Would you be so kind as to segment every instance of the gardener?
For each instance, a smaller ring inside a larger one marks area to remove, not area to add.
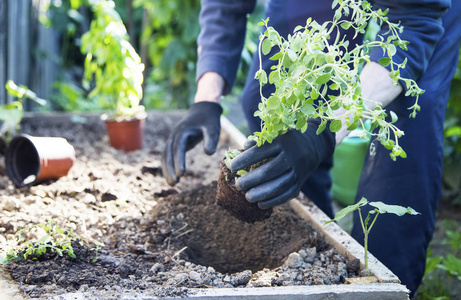
[[[404,29],[401,38],[410,42],[407,52],[398,48],[395,60],[400,62],[407,58],[408,62],[401,74],[406,78],[414,79],[425,92],[419,99],[421,110],[414,119],[409,119],[409,108],[414,102],[414,98],[405,97],[401,85],[393,85],[387,69],[376,63],[383,55],[382,49],[374,49],[371,54],[371,62],[365,66],[360,76],[364,98],[380,102],[398,115],[397,127],[406,133],[400,142],[408,157],[394,162],[389,158],[389,151],[377,144],[375,155],[366,158],[358,189],[357,196],[386,203],[412,207],[422,215],[415,217],[395,217],[390,215],[376,223],[369,244],[370,251],[400,278],[413,294],[421,281],[425,269],[426,249],[434,231],[436,211],[441,194],[442,148],[444,115],[450,87],[458,59],[461,30],[461,1],[439,0],[370,0],[374,8],[389,9],[388,16],[391,22],[403,24]],[[185,153],[203,139],[204,152],[211,155],[215,152],[220,132],[221,96],[230,93],[235,79],[244,40],[247,15],[253,11],[256,1],[244,0],[225,1],[203,0],[200,18],[202,29],[198,39],[197,90],[194,104],[185,118],[174,128],[164,152],[163,161],[164,176],[170,185],[174,185],[185,172]],[[301,191],[332,218],[333,214],[329,192],[331,181],[329,174],[334,148],[348,133],[345,128],[335,134],[326,130],[316,136],[317,120],[310,120],[306,133],[291,131],[260,147],[247,143],[248,150],[233,160],[232,169],[237,170],[269,157],[279,157],[240,178],[237,184],[246,194],[247,199],[264,209],[287,202]],[[312,17],[320,24],[333,18],[331,1],[272,0],[266,4],[266,14],[270,19],[269,24],[285,37],[298,25],[304,25],[307,18]],[[259,83],[253,76],[260,66],[257,52],[242,95],[242,103],[251,132],[260,131],[260,120],[253,116],[260,100]],[[363,235],[356,214],[352,236],[363,242]],[[262,57],[263,68],[269,73],[273,61],[268,60],[269,55]],[[265,85],[262,92],[267,98],[273,90],[273,86]]]

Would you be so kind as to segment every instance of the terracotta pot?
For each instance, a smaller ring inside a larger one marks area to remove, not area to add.
[[[24,134],[13,137],[6,150],[5,159],[6,170],[9,177],[17,188],[41,182],[50,179],[55,179],[67,175],[75,160],[75,151],[72,145],[70,145],[66,139],[58,137],[35,137]]]
[[[124,121],[104,120],[109,138],[110,144],[113,148],[127,152],[142,149],[143,145],[143,134],[145,121],[145,118],[140,119],[136,119]]]

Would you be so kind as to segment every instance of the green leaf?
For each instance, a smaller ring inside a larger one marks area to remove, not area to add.
[[[302,109],[300,109],[303,114],[308,115],[315,113],[316,111],[313,105],[306,103],[300,108]]]
[[[270,40],[269,39],[265,39],[262,44],[262,53],[265,55],[269,54],[271,50],[272,46],[272,44]]]
[[[400,152],[400,157],[405,158],[407,158],[407,155],[405,151],[401,148],[400,147],[401,154]]]
[[[387,57],[382,57],[384,58],[380,58],[378,61],[379,64],[384,67],[387,67],[391,62],[392,61],[391,58]]]
[[[271,110],[273,110],[279,107],[280,103],[280,101],[277,97],[273,95],[267,100],[266,107]]]
[[[341,220],[342,218],[358,209],[363,206],[365,206],[368,202],[368,200],[367,199],[362,197],[362,198],[360,201],[353,205],[350,205],[344,208],[335,214],[335,215],[334,219],[331,220],[324,223],[324,225],[325,225],[332,222]]]
[[[297,26],[296,26],[293,32],[296,32],[304,29],[304,27],[300,25],[299,25]]]
[[[5,86],[6,90],[7,90],[8,94],[14,97],[21,99],[23,98],[26,92],[26,89],[20,86],[17,86],[12,80],[8,80]]]
[[[312,89],[312,91],[310,93],[310,97],[314,100],[318,99],[319,95],[318,91],[316,89]]]
[[[326,127],[326,123],[327,123],[326,121],[322,121],[322,122],[319,126],[316,132],[317,136],[318,135],[324,131]]]
[[[337,132],[342,128],[342,124],[341,120],[333,120],[330,124],[330,126],[329,127],[331,132]]]
[[[259,80],[260,82],[260,84],[265,85],[267,82],[267,75],[265,71],[263,70],[258,70],[256,74],[255,73],[255,78]]]
[[[388,47],[388,49],[390,56],[394,56],[396,53],[396,48],[393,44],[389,44]]]
[[[341,23],[341,27],[345,30],[348,30],[350,28],[351,24],[351,23],[346,21],[346,22]]]
[[[80,0],[70,0],[71,6],[72,9],[76,10],[82,5],[82,1]]]
[[[438,268],[438,266],[442,260],[443,257],[441,256],[437,256],[435,257],[428,257],[428,259],[426,261],[426,267],[424,275],[425,276],[433,271]]]
[[[317,78],[315,82],[317,84],[322,84],[327,83],[330,79],[331,75],[330,73],[326,73],[318,77]]]
[[[331,9],[332,8],[333,9],[337,6],[338,2],[338,0],[334,0],[332,3]]]
[[[41,245],[36,249],[35,253],[36,255],[40,255],[44,253],[46,253],[47,249],[46,245]]]
[[[339,84],[333,83],[335,84],[332,84],[328,87],[332,90],[339,90],[339,86],[340,88]]]
[[[40,238],[38,242],[41,244],[45,244],[49,243],[52,239],[53,238],[49,235],[44,235],[44,236]]]
[[[395,112],[391,111],[390,112],[392,121],[390,122],[393,123],[397,122],[398,118],[398,117]]]
[[[300,77],[306,70],[307,72],[307,68],[305,66],[301,65],[300,65],[296,67],[293,72],[292,77],[296,79]]]
[[[76,258],[76,256],[74,252],[72,247],[69,247],[68,252],[67,252],[70,257],[75,258]]]
[[[272,71],[269,75],[269,83],[272,84],[279,81],[280,80],[280,76],[277,70]]]
[[[282,58],[282,53],[280,52],[278,52],[275,54],[271,57],[270,56],[270,60],[280,60],[278,59]]]
[[[391,213],[400,216],[406,215],[404,214],[416,215],[420,214],[410,207],[405,208],[405,207],[397,205],[391,205],[385,204],[381,202],[370,202],[369,204],[372,206],[377,208],[380,213]]]
[[[307,123],[307,122],[306,118],[300,118],[296,123],[296,128],[297,130],[301,130]]]
[[[459,126],[455,125],[455,126],[447,128],[444,135],[446,137],[453,137],[451,136],[461,137],[461,126]]]
[[[316,53],[315,58],[316,64],[318,65],[322,65],[325,61],[326,54],[322,52],[318,52],[320,53]]]
[[[342,14],[340,10],[339,9],[335,11],[334,18],[336,20],[340,20],[342,16]]]
[[[360,121],[356,120],[347,127],[347,130],[351,131],[357,128],[359,124],[359,122]]]
[[[295,60],[296,62],[297,57],[296,53],[292,50],[291,49],[287,49],[287,53],[289,58],[290,58],[290,60],[294,62]]]
[[[284,55],[281,60],[282,60],[282,65],[283,67],[288,69],[292,64],[292,62],[290,58],[289,59],[288,55]]]
[[[453,254],[449,253],[445,258],[443,261],[443,265],[440,265],[439,268],[447,271],[451,275],[456,276],[460,281],[461,279],[461,259],[454,256]]]
[[[248,173],[246,170],[240,170],[236,172],[237,175],[242,176]]]
[[[287,97],[283,103],[286,105],[293,105],[298,99],[297,95],[295,94],[297,93],[292,93],[288,98]]]
[[[269,39],[273,42],[275,43],[279,40],[279,36],[280,37],[278,33],[274,28],[270,27],[269,28]]]

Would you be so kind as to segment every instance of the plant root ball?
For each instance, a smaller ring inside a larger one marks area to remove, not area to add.
[[[260,209],[256,203],[251,203],[246,200],[245,194],[236,187],[235,182],[235,173],[228,169],[223,160],[222,159],[220,166],[220,173],[219,175],[216,199],[216,203],[227,211],[233,216],[240,220],[248,223],[252,223],[264,220],[271,216],[273,209]]]

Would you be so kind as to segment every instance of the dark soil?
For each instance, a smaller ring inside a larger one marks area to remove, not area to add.
[[[245,223],[235,218],[215,203],[219,161],[231,144],[221,139],[217,154],[207,157],[198,146],[187,154],[188,171],[177,186],[171,189],[162,177],[160,165],[160,156],[171,128],[183,117],[183,113],[161,113],[151,112],[146,122],[145,145],[143,150],[127,153],[110,148],[103,124],[96,116],[74,118],[70,122],[67,116],[63,117],[25,119],[21,131],[32,135],[65,137],[76,149],[77,161],[67,176],[31,187],[15,189],[3,170],[0,174],[0,243],[3,250],[13,239],[13,234],[22,227],[52,220],[63,228],[69,228],[86,240],[83,245],[74,243],[77,259],[49,253],[35,261],[27,260],[16,263],[9,263],[6,267],[27,298],[48,299],[52,296],[78,291],[91,299],[116,299],[129,292],[142,293],[145,297],[187,296],[197,288],[220,288],[326,284],[338,284],[357,273],[352,264],[333,249],[286,205],[277,207],[270,218],[256,223]],[[105,243],[98,253],[92,252],[93,240]]]
[[[270,217],[272,213],[272,208],[263,210],[258,207],[257,203],[251,203],[247,201],[243,192],[239,190],[235,184],[236,178],[236,173],[228,169],[223,159],[220,164],[220,172],[218,181],[216,203],[238,219],[248,223],[252,223],[264,220]]]

